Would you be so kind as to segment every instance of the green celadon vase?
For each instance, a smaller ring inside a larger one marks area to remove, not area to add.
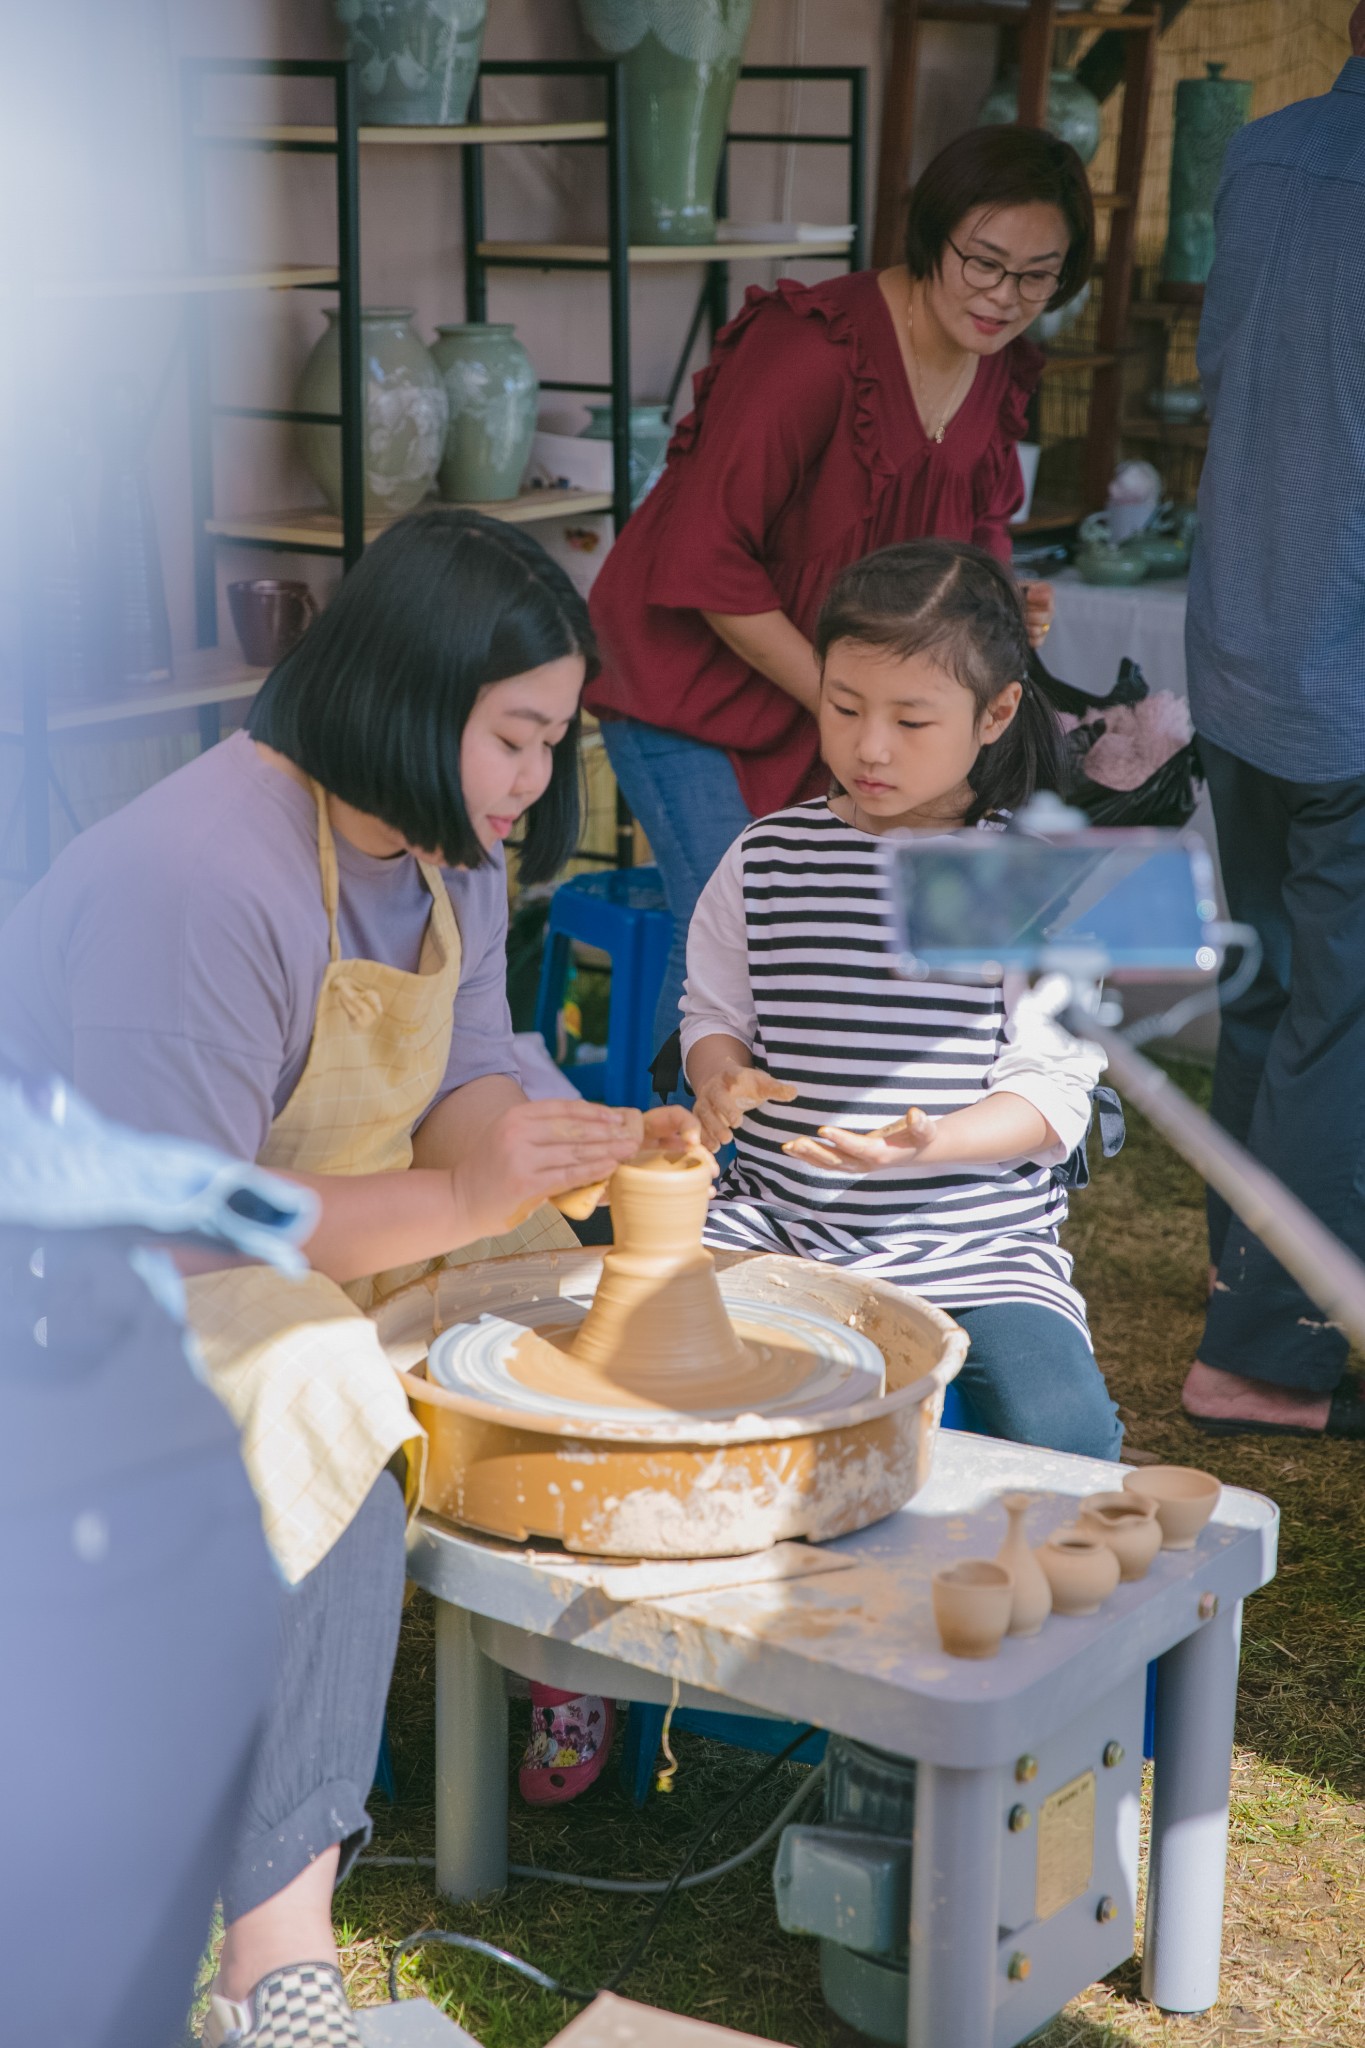
[[[489,0],[335,0],[337,18],[348,29],[348,54],[355,62],[359,119],[366,125],[459,125],[465,122],[480,62]]]
[[[604,56],[624,59],[626,71],[631,242],[654,244],[699,244],[715,240],[715,184],[754,0],[578,0],[583,26]]]
[[[432,490],[445,443],[447,399],[440,375],[414,328],[412,308],[364,308],[360,315],[365,401],[365,508],[368,519],[395,518],[414,508]],[[340,408],[340,347],[336,309],[326,311],[327,328],[312,351],[295,391],[298,410],[336,413]],[[333,513],[342,512],[340,428],[307,423],[300,428],[304,460]]]
[[[1168,283],[1203,284],[1208,277],[1214,258],[1214,205],[1228,142],[1249,116],[1252,92],[1251,81],[1224,79],[1223,64],[1208,62],[1206,78],[1180,80],[1175,90],[1175,125],[1169,188],[1169,223],[1162,275]]]
[[[533,363],[510,323],[455,323],[439,325],[431,353],[445,388],[450,415],[438,480],[443,499],[491,502],[515,499],[520,489],[537,423],[539,381]]]
[[[1072,146],[1085,164],[1089,164],[1098,149],[1101,131],[1101,111],[1097,99],[1071,71],[1060,67],[1050,72],[1045,122],[1046,130]],[[1018,118],[1019,67],[1012,65],[1003,70],[980,107],[977,118],[981,126],[1013,124]]]

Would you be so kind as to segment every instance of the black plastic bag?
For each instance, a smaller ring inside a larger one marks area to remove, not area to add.
[[[1135,789],[1117,790],[1091,779],[1084,766],[1089,750],[1106,729],[1104,711],[1141,704],[1151,693],[1139,665],[1126,657],[1121,660],[1115,687],[1107,697],[1095,697],[1053,676],[1034,653],[1030,659],[1030,676],[1057,710],[1082,721],[1066,735],[1068,766],[1064,787],[1058,792],[1067,802],[1085,813],[1093,826],[1181,828],[1195,812],[1204,776],[1195,738],[1188,740]]]

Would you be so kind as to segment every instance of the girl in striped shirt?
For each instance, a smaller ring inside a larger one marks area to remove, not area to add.
[[[968,543],[930,539],[887,548],[841,572],[830,589],[816,633],[822,680],[818,727],[832,792],[757,820],[734,844],[700,898],[690,928],[681,1046],[705,1139],[716,1150],[733,1138],[736,1158],[720,1180],[706,1235],[711,1246],[810,1256],[905,1286],[950,1312],[972,1339],[958,1383],[974,1427],[1007,1439],[1115,1460],[1123,1432],[1093,1355],[1084,1305],[1057,1237],[1068,1203],[1059,1168],[1083,1141],[1103,1055],[1065,1035],[1026,987],[905,980],[894,971],[879,859],[884,834],[1000,830],[1008,813],[1056,778],[1061,741],[1053,711],[1027,678],[1028,639],[1017,589],[999,562]]]

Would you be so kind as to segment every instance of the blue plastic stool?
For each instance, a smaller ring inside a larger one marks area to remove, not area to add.
[[[680,1708],[674,1712],[672,1727],[698,1733],[738,1748],[770,1755],[780,1752],[799,1731],[801,1723],[699,1709]],[[646,1804],[653,1782],[666,1710],[663,1706],[632,1703],[628,1712],[618,1768],[637,1808]],[[824,1755],[827,1736],[816,1729],[793,1754],[793,1760],[808,1764],[818,1763]]]
[[[607,1055],[604,1061],[567,1063],[563,1069],[586,1099],[648,1109],[652,1096],[649,1068],[656,1050],[653,1043],[654,1015],[673,937],[673,921],[666,904],[657,868],[615,870],[564,882],[551,898],[534,1024],[553,1055],[556,1050],[558,1020],[575,940],[607,952],[612,963]]]

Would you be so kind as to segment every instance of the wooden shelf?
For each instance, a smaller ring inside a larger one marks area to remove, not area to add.
[[[401,126],[361,125],[357,132],[361,146],[452,146],[599,141],[607,137],[607,123],[599,118],[541,123],[511,121],[461,125]],[[310,124],[219,124],[201,126],[195,133],[200,141],[235,146],[304,146],[314,148],[334,147],[338,137],[334,126]]]
[[[1027,18],[1027,7],[1023,0],[1010,5],[1008,0],[965,0],[960,6],[952,0],[931,0],[918,8],[919,20],[985,26],[1020,27]],[[1160,17],[1149,13],[1110,13],[1059,6],[1055,13],[1054,30],[1111,30],[1130,33],[1141,32],[1159,24]]]
[[[668,265],[740,261],[778,257],[844,257],[853,238],[844,234],[826,241],[782,241],[760,242],[740,240],[688,245],[632,244],[627,253],[631,265]],[[606,244],[589,244],[487,241],[478,244],[479,255],[493,262],[534,267],[540,264],[591,265],[607,268],[610,256]]]
[[[1011,538],[1035,533],[1046,533],[1077,525],[1084,515],[1079,506],[1049,508],[1042,507],[1032,511],[1027,519],[1017,523],[1011,523],[1008,529]]]
[[[1062,351],[1049,354],[1044,365],[1044,374],[1055,372],[1085,370],[1112,366],[1120,360],[1116,354],[1104,352],[1081,352],[1069,353]]]
[[[341,519],[322,508],[305,508],[272,512],[248,513],[210,518],[205,529],[217,538],[322,553],[340,553],[343,545]],[[610,492],[562,488],[528,491],[511,500],[467,504],[459,508],[478,511],[511,523],[528,523],[550,518],[609,511],[613,503]],[[367,546],[391,523],[390,519],[367,520],[365,538]],[[427,501],[422,509],[430,509],[436,501]]]
[[[54,734],[110,725],[128,720],[152,718],[211,705],[253,699],[268,671],[248,666],[237,651],[221,647],[199,650],[177,662],[174,675],[162,683],[149,683],[120,696],[109,696],[87,702],[65,703],[55,699],[49,710],[48,732]],[[22,735],[22,714],[11,699],[0,705],[0,737],[13,738]]]
[[[1207,419],[1188,421],[1164,421],[1154,417],[1134,417],[1120,420],[1120,436],[1125,438],[1156,443],[1207,448],[1209,425]]]
[[[336,266],[295,266],[226,272],[167,273],[158,275],[48,281],[37,286],[36,295],[43,300],[56,300],[165,297],[260,290],[285,290],[332,285],[339,281]]]

